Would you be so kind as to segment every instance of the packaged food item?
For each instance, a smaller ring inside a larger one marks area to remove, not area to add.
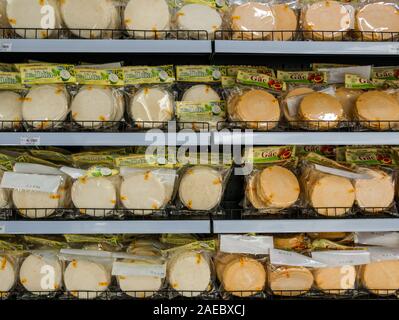
[[[6,72],[0,71],[0,130],[3,131],[13,130],[17,130],[21,127],[22,113],[22,102],[23,100],[21,94],[23,91],[23,87],[21,83],[21,79],[18,72]]]
[[[243,298],[241,297],[263,296],[266,283],[267,275],[265,265],[266,256],[273,247],[273,237],[268,236],[246,235],[219,235],[219,250],[214,259],[217,275],[222,287],[222,293],[227,297],[230,295]]]
[[[358,90],[347,89],[347,88],[341,86],[336,89],[335,93],[336,97],[341,104],[344,110],[345,115],[347,119],[354,119],[354,113],[356,106],[356,102],[359,97],[362,93],[362,91]]]
[[[226,91],[229,117],[231,121],[236,122],[242,127],[265,131],[274,129],[278,126],[281,116],[281,112],[279,100],[276,96],[282,91],[286,90],[285,83],[265,74],[260,74],[245,72],[240,70],[237,75],[237,80],[238,85]]]
[[[80,67],[76,69],[76,77],[79,87],[73,97],[71,105],[71,112],[73,121],[81,127],[88,129],[97,129],[105,127],[116,127],[122,119],[124,115],[125,105],[124,97],[121,89],[124,84],[122,68],[101,69],[93,68],[84,68]]]
[[[57,29],[61,28],[61,19],[58,1],[54,0],[35,1],[25,0],[12,0],[7,2],[7,6],[6,10],[9,23],[18,35],[23,38],[27,38],[40,39],[56,37],[59,31]],[[50,18],[46,20],[43,25],[43,14],[50,15]]]
[[[76,82],[74,66],[70,65],[52,65],[45,64],[34,66],[24,66],[20,67],[22,85],[23,84],[30,88],[23,99],[22,108],[22,115],[25,125],[29,128],[39,130],[53,129],[62,127],[69,112],[69,107],[70,97],[68,89],[66,85],[71,84]]]
[[[331,159],[336,160],[337,158],[337,149],[339,149],[335,146],[325,145],[303,145],[299,146],[296,146],[296,154],[300,159],[308,154],[312,152],[323,156]]]
[[[371,41],[392,40],[398,37],[397,32],[399,32],[399,22],[397,18],[399,7],[395,1],[375,1],[371,0],[362,2],[356,13],[356,24],[355,28],[356,32],[356,36],[366,41]]]
[[[248,1],[231,1],[230,24],[233,34],[233,39],[244,40],[268,40],[271,38],[271,34],[277,27],[276,15],[273,6],[267,2],[263,1]]]
[[[375,247],[369,247],[366,249],[370,252],[371,262],[361,268],[360,275],[360,282],[362,286],[372,293],[379,296],[396,295],[399,288],[399,277],[398,273],[399,261],[399,252],[397,248]]]
[[[290,251],[292,250],[298,252],[304,252],[308,249],[310,248],[310,241],[308,237],[304,234],[279,234],[273,236],[274,246],[277,249]]]
[[[2,179],[4,174],[4,172],[11,171],[13,170],[13,167],[15,162],[15,158],[13,158],[6,154],[0,154],[0,179]],[[0,209],[10,208],[11,204],[11,193],[9,189],[3,188],[2,188],[0,184]]]
[[[377,246],[391,248],[395,248],[399,247],[399,232],[357,232],[354,236],[354,242],[360,245]]]
[[[319,215],[333,217],[338,217],[352,213],[352,208],[355,201],[355,189],[353,183],[353,179],[363,179],[369,176],[350,166],[345,166],[335,161],[314,153],[310,153],[303,158],[301,181],[304,189],[305,200]]]
[[[18,271],[21,260],[23,253],[23,245],[19,244],[14,241],[10,239],[4,238],[6,239],[0,239],[0,262],[1,266],[0,271],[0,298],[4,299],[8,297],[9,293],[13,291],[18,281]]]
[[[155,38],[157,39],[166,37],[166,31],[170,29],[171,19],[171,15],[167,1],[163,0],[129,0],[124,9],[124,25],[130,36],[137,39],[151,39]]]
[[[246,177],[246,186],[245,191],[247,204],[259,210],[259,213],[272,214],[277,214],[286,209],[294,205],[299,200],[300,192],[300,187],[299,182],[294,172],[297,161],[295,154],[295,147],[289,146],[277,147],[258,147],[246,149],[245,154],[245,161],[254,167],[250,175]]]
[[[287,2],[283,1],[281,2],[279,1],[271,6],[275,17],[275,31],[271,33],[271,41],[284,41],[293,40],[296,35],[296,31],[298,27],[298,15],[296,11],[296,7],[297,5],[296,1],[291,2]]]
[[[359,207],[366,212],[377,214],[384,212],[395,212],[394,202],[396,186],[396,181],[394,168],[396,165],[396,160],[391,150],[380,148],[353,148],[347,147],[345,152],[346,162],[356,164],[361,172],[369,176],[364,179],[355,179],[354,182],[356,202]]]
[[[270,290],[273,295],[290,297],[302,295],[309,293],[314,283],[314,279],[311,269],[324,266],[324,264],[309,257],[295,252],[276,249],[270,249],[270,261],[267,268],[268,272],[268,285]]]
[[[198,40],[203,39],[213,39],[216,31],[221,30],[225,12],[227,8],[226,1],[206,0],[177,0],[172,3],[175,12],[174,19],[177,29],[182,30],[187,38],[193,38]]]
[[[174,113],[174,93],[172,89],[175,78],[173,66],[169,65],[167,66],[150,66],[128,67],[123,68],[125,83],[127,87],[127,91],[130,96],[130,100],[128,108],[128,113],[134,122],[134,126],[143,129],[162,128],[166,126],[167,122],[173,119]]]
[[[188,158],[187,166],[183,167],[178,190],[179,199],[182,206],[192,211],[205,211],[217,209],[222,199],[226,184],[231,171],[231,162],[224,163],[218,154],[210,154],[209,157],[204,158],[201,154],[197,154],[191,158]]]
[[[313,239],[325,239],[334,241],[341,240],[345,239],[349,234],[345,232],[326,232],[328,233],[322,232],[316,232],[318,233],[311,232],[306,234]]]
[[[354,28],[354,8],[349,4],[343,1],[321,0],[323,1],[312,1],[302,9],[302,23],[303,29],[309,31],[309,32],[304,35],[311,40],[327,40],[325,41],[341,40],[345,39],[349,31]]]
[[[124,208],[128,211],[136,215],[147,215],[155,213],[161,213],[172,200],[174,195],[177,173],[173,166],[168,164],[160,165],[155,157],[143,155],[131,155],[123,157],[119,157],[115,159],[116,165],[119,169],[122,180],[120,188],[120,200]]]
[[[225,68],[218,66],[176,66],[176,72],[177,80],[179,83],[179,88],[182,93],[181,99],[176,104],[176,115],[181,129],[189,128],[195,130],[216,130],[219,122],[225,121],[226,117],[226,106],[222,96],[220,85],[223,74],[225,74]]]
[[[0,28],[8,28],[10,27],[7,15],[7,0],[1,0],[0,3]],[[5,35],[4,30],[0,36],[0,37],[4,37]]]
[[[314,287],[326,294],[333,295],[343,295],[357,288],[357,275],[359,266],[365,265],[370,262],[370,253],[365,250],[336,250],[332,251],[318,251],[312,252],[312,258],[326,265],[321,268],[316,268],[312,271],[314,278]]]
[[[107,38],[114,38],[118,33],[114,31],[120,28],[121,21],[120,14],[115,1],[111,0],[90,0],[86,1],[72,0],[61,1],[60,5],[61,13],[63,21],[72,34],[80,38],[92,39],[93,38],[98,38],[102,39]]]

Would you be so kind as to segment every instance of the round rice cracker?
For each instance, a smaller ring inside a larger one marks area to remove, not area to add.
[[[0,298],[7,296],[7,294],[3,294],[10,291],[14,286],[17,280],[17,270],[15,265],[13,261],[6,256],[2,255],[0,257]]]
[[[68,114],[69,96],[64,86],[60,85],[39,85],[31,88],[27,95],[23,100],[22,107],[22,116],[23,120],[28,122],[28,125],[33,127],[36,129],[46,129],[60,126],[62,123],[51,123],[51,121],[64,121]]]
[[[252,2],[248,2],[235,7],[232,12],[232,22],[231,27],[233,31],[238,31],[237,33],[233,33],[233,38],[241,40],[250,40],[269,39],[272,31],[276,30],[277,20],[271,5],[266,3]],[[247,31],[252,31],[254,30],[263,32],[244,32]],[[242,33],[239,31],[245,31]]]
[[[355,199],[355,190],[350,180],[343,177],[331,175],[324,175],[317,179],[311,187],[310,200],[312,205],[320,215],[327,216],[341,216],[346,214],[350,210],[354,203]]]
[[[318,268],[313,270],[314,282],[316,288],[328,294],[340,295],[345,294],[346,291],[355,289],[357,274],[355,266],[345,265],[347,266],[334,267],[322,268]]]
[[[215,268],[217,277],[222,284],[223,280],[223,275],[225,267],[231,262],[240,258],[241,256],[237,254],[233,254],[227,253],[218,252],[216,257],[214,259]]]
[[[222,197],[223,185],[222,186],[223,179],[222,175],[217,170],[207,167],[198,166],[190,168],[185,172],[181,180],[179,188],[179,197],[183,204],[190,210],[210,210],[216,207],[220,202]]]
[[[158,176],[150,171],[145,172],[140,172],[129,175],[123,179],[123,181],[121,185],[120,196],[122,203],[125,208],[138,215],[147,215],[152,213],[156,210],[163,208],[166,204],[168,200],[167,193],[167,189],[165,185]],[[131,209],[138,209],[136,210],[130,210]]]
[[[115,29],[116,19],[118,12],[113,2],[108,0],[87,0],[83,1],[79,0],[65,0],[61,2],[61,12],[63,20],[66,25],[75,36],[88,39],[93,38],[108,38],[113,34],[109,31],[99,31],[102,29]],[[86,30],[78,30],[80,29],[88,29]]]
[[[104,122],[114,121],[115,116],[117,112],[117,105],[112,88],[106,87],[86,85],[82,87],[74,98],[71,105],[71,111],[73,120],[81,126],[95,129],[104,125]]]
[[[272,34],[272,40],[279,41],[287,41],[292,39],[295,35],[295,30],[297,30],[298,24],[298,19],[296,14],[293,9],[290,8],[288,4],[276,4],[272,6],[273,12],[275,16],[275,20],[276,24],[275,29],[277,32]]]
[[[385,261],[373,262],[361,267],[360,280],[363,286],[371,292],[376,295],[382,296],[389,295],[396,295],[399,288],[399,260],[389,260]]]
[[[353,24],[351,9],[344,4],[337,1],[327,0],[323,1],[319,1],[310,5],[306,10],[304,16],[304,27],[305,29],[313,32],[306,35],[313,40],[324,40],[328,41],[335,40],[342,40]]]
[[[395,193],[395,188],[393,180],[391,176],[387,173],[381,170],[375,169],[370,169],[362,168],[362,171],[371,177],[371,179],[356,179],[354,184],[355,188],[356,201],[359,206],[367,211],[374,213],[378,213],[388,208],[393,204]]]
[[[248,180],[248,182],[245,191],[246,196],[249,201],[255,209],[263,209],[267,207],[268,203],[263,202],[258,195],[257,185],[260,173],[256,173],[255,175],[251,176]]]
[[[40,38],[38,39],[50,38],[56,36],[58,31],[53,29],[61,28],[61,19],[58,4],[56,0],[42,0],[40,1],[24,0],[8,1],[6,10],[9,24],[15,29],[16,34],[23,38]],[[49,18],[47,22],[54,21],[54,25],[43,26],[43,15],[41,11],[44,6],[51,6],[54,10],[54,20]],[[34,29],[32,30],[25,30],[27,29]]]
[[[203,4],[199,4],[192,3],[183,6],[176,14],[176,21],[178,28],[182,30],[207,31],[209,37],[213,38],[215,31],[220,29],[223,21],[221,16],[217,10],[207,5]],[[200,34],[202,33],[198,34],[196,32],[192,35],[197,39],[198,37],[203,38]]]
[[[141,39],[165,38],[167,32],[155,32],[158,31],[167,31],[170,27],[170,17],[169,6],[165,0],[130,0],[124,10],[124,24],[130,36]],[[146,32],[128,31],[130,30],[149,30]]]
[[[39,219],[48,217],[55,213],[56,209],[60,208],[60,201],[61,197],[59,193],[55,194],[43,192],[20,190],[14,189],[12,192],[12,199],[15,206],[19,211],[21,215],[27,218],[34,219]]]
[[[189,101],[195,103],[206,103],[212,101],[220,101],[221,99],[219,95],[211,86],[205,85],[195,85],[186,90],[183,96],[182,101]]]
[[[277,126],[281,116],[280,106],[278,100],[271,94],[264,90],[254,89],[243,93],[237,101],[235,107],[235,111],[238,118],[241,121],[247,122],[246,126],[254,129],[265,130],[272,130]]]
[[[305,95],[308,94],[312,93],[315,91],[313,89],[306,87],[299,87],[293,89],[289,91],[285,98],[283,110],[285,118],[290,122],[290,126],[291,126],[297,127],[298,125],[297,120],[298,122],[298,115],[293,116],[289,111],[288,107],[287,100],[293,97],[302,96],[301,101]]]
[[[103,177],[93,178],[81,177],[73,183],[71,191],[72,201],[75,207],[79,209],[81,213],[97,217],[112,214],[117,202],[117,192],[113,182],[108,178]],[[98,210],[100,209],[106,209],[104,210]]]
[[[223,289],[234,296],[243,297],[248,297],[256,294],[264,290],[266,283],[266,271],[262,263],[254,259],[247,257],[240,257],[233,260],[226,265],[223,271],[222,278]]]
[[[355,30],[359,32],[358,36],[362,38],[362,40],[376,41],[387,40],[392,40],[398,37],[398,35],[391,34],[391,32],[399,32],[399,23],[398,14],[399,10],[397,4],[393,3],[379,2],[371,3],[366,4],[356,11],[356,19]]]
[[[79,299],[93,299],[98,297],[103,292],[108,289],[111,282],[111,273],[101,264],[81,259],[77,260],[74,260],[69,263],[64,273],[64,281],[66,290],[72,295]]]
[[[331,95],[325,93],[319,92],[315,92],[307,95],[303,98],[300,104],[299,111],[299,117],[303,120],[310,121],[307,126],[311,128],[322,130],[326,130],[338,127],[339,121],[343,119],[344,115],[344,110],[342,105],[337,98]]]
[[[41,295],[45,295],[60,289],[62,285],[63,269],[60,261],[56,255],[45,257],[31,253],[22,263],[19,274],[20,281],[26,290],[34,294]],[[53,276],[53,279],[45,279],[46,276],[50,277]]]
[[[138,91],[134,96],[130,104],[130,113],[137,126],[143,128],[158,128],[164,125],[162,122],[166,122],[172,120],[173,114],[173,104],[174,104],[172,96],[165,90],[161,88],[153,88],[145,87]],[[142,122],[155,122],[153,123],[140,123]]]
[[[260,199],[270,207],[274,207],[279,209],[283,209],[291,206],[298,200],[300,192],[300,188],[298,180],[294,174],[289,170],[280,166],[271,166],[264,169],[260,174],[257,181],[258,183],[257,193]]]
[[[388,93],[380,91],[369,91],[361,94],[357,99],[355,112],[357,117],[363,126],[371,129],[380,130],[385,130],[396,127],[399,120],[399,103],[393,96]],[[378,105],[378,108],[374,107]],[[394,122],[389,122],[391,120]]]
[[[167,278],[169,285],[181,295],[185,297],[193,297],[201,295],[204,292],[209,291],[211,282],[211,267],[208,261],[203,254],[193,251],[184,251],[175,254],[167,263]]]
[[[345,116],[348,120],[352,120],[354,117],[354,113],[356,105],[356,101],[361,94],[362,94],[362,90],[356,90],[348,89],[344,87],[341,87],[336,89],[335,95],[343,107]]]
[[[304,294],[308,292],[311,288],[313,284],[314,280],[312,273],[308,269],[304,267],[280,267],[276,269],[269,272],[269,282],[270,288],[274,295],[283,296],[296,296]]]
[[[14,92],[10,91],[0,91],[0,130],[3,130],[17,128],[20,126],[22,118],[22,100],[20,95]]]

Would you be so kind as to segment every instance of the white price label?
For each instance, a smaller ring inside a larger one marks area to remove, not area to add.
[[[397,44],[393,44],[395,45],[391,45],[389,48],[389,53],[395,54],[399,54],[399,45]]]
[[[40,145],[40,137],[21,137],[20,140],[20,145],[25,146],[35,146]]]
[[[5,225],[0,225],[0,234],[4,234],[6,231]]]
[[[0,52],[11,52],[12,50],[12,43],[8,42],[0,42]]]

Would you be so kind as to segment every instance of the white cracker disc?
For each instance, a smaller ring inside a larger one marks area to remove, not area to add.
[[[13,262],[5,256],[0,256],[0,292],[7,292],[11,290],[14,285],[16,281],[17,277],[16,275],[17,271]]]
[[[315,285],[318,289],[330,294],[341,294],[348,290],[355,289],[356,279],[356,267],[347,265],[347,266],[334,267],[314,269],[313,274],[315,282]]]
[[[27,210],[19,210],[20,214],[26,217],[34,219],[47,217],[53,214],[56,209],[60,207],[60,195],[42,192],[29,191],[13,189],[12,196],[13,202],[16,208],[21,209],[29,209]],[[38,208],[36,210],[33,208]]]
[[[19,94],[11,91],[2,91],[0,94],[0,130],[13,128],[19,125],[16,121],[22,120],[22,100]],[[9,122],[2,122],[5,121],[12,121],[15,123]]]
[[[205,103],[211,101],[217,101],[221,100],[221,99],[218,93],[211,87],[207,85],[195,85],[193,86],[187,90],[185,92],[182,99],[184,101],[188,101],[196,103]]]

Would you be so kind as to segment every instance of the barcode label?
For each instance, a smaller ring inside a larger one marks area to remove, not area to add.
[[[20,140],[20,145],[27,146],[33,146],[40,145],[40,137],[21,137]]]

